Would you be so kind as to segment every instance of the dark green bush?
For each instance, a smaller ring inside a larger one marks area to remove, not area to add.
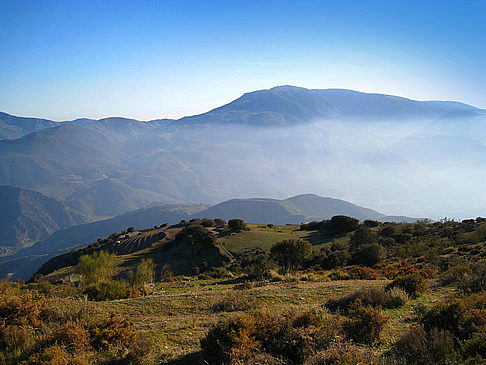
[[[325,228],[329,233],[334,235],[339,234],[350,232],[356,230],[359,226],[359,220],[351,217],[345,216],[335,216],[326,224]]]
[[[426,281],[423,276],[415,274],[411,274],[403,276],[396,279],[391,283],[387,286],[386,291],[396,287],[402,288],[404,290],[413,298],[415,298],[419,295],[425,292],[427,287],[426,285]]]
[[[242,219],[232,219],[228,221],[228,225],[229,229],[233,232],[239,232],[247,230],[249,230],[249,229],[246,224]]]
[[[356,265],[373,266],[380,262],[383,258],[384,254],[383,253],[383,249],[377,242],[372,244],[366,244],[358,247],[353,254],[352,259],[351,257],[351,262]]]

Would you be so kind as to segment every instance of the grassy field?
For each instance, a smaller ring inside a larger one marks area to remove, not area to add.
[[[224,299],[239,302],[250,301],[256,309],[269,309],[273,312],[285,312],[289,310],[302,311],[314,308],[319,310],[327,300],[348,294],[365,287],[383,287],[390,281],[384,280],[311,281],[293,280],[277,282],[246,290],[233,290],[236,280],[226,279],[201,280],[188,277],[174,282],[158,284],[153,295],[139,298],[96,303],[96,305],[108,310],[114,310],[130,320],[141,333],[149,337],[152,344],[151,351],[146,360],[151,363],[183,363],[200,350],[199,342],[206,334],[209,328],[223,318],[240,314],[240,311],[215,313],[212,309],[213,305]],[[388,310],[384,311],[390,318],[384,331],[383,342],[377,351],[384,351],[405,332],[409,329],[414,319],[414,307],[419,303],[428,305],[451,294],[450,289],[435,288],[434,283],[430,282],[431,289],[428,294],[420,297],[399,309]]]
[[[301,231],[299,225],[287,225],[283,226],[279,225],[272,225],[269,227],[265,225],[248,224],[249,231],[245,231],[220,237],[219,242],[224,243],[226,249],[233,253],[238,254],[248,248],[259,247],[267,251],[278,241],[290,239],[305,239],[315,246],[319,246],[331,240],[331,238],[316,231]]]

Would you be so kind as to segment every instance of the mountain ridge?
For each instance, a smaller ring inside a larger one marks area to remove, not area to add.
[[[486,110],[464,103],[456,101],[438,100],[429,100],[421,101],[389,94],[361,92],[349,89],[334,88],[322,89],[311,89],[289,85],[281,85],[266,89],[257,90],[245,93],[233,101],[200,114],[187,116],[178,119],[158,118],[145,121],[127,117],[117,117],[111,116],[98,119],[85,118],[81,117],[75,120],[58,122],[46,119],[22,117],[0,112],[0,139],[21,137],[21,130],[9,137],[7,132],[3,133],[3,129],[19,128],[26,131],[22,135],[44,129],[61,125],[69,125],[84,126],[96,123],[120,122],[122,121],[148,124],[153,123],[160,123],[164,124],[177,122],[181,123],[194,122],[208,122],[204,118],[209,116],[219,123],[227,113],[226,117],[231,121],[235,121],[239,118],[244,122],[254,122],[252,114],[256,113],[273,112],[271,110],[261,108],[266,105],[265,100],[272,99],[278,102],[277,106],[284,106],[288,111],[287,115],[273,120],[278,125],[282,125],[283,119],[288,118],[289,121],[299,121],[299,116],[303,118],[360,116],[364,109],[360,109],[344,115],[335,115],[343,106],[343,98],[348,97],[344,102],[349,106],[349,97],[366,98],[369,100],[379,98],[394,103],[406,103],[417,106],[432,106],[425,108],[419,108],[419,110],[425,110],[429,113],[440,113],[435,109],[447,106],[448,111],[462,109],[485,115]],[[299,97],[306,97],[305,107],[295,105]],[[240,107],[249,104],[257,99],[257,105],[248,110]],[[331,109],[318,108],[312,104],[319,101]],[[265,124],[271,125],[272,118],[267,114],[268,119],[263,120]],[[316,108],[320,113],[310,112],[310,108]],[[238,111],[248,113],[244,115],[235,115]],[[383,104],[381,106],[379,114],[383,114]],[[24,124],[34,124],[30,127],[23,127]],[[354,106],[358,107],[361,101]]]

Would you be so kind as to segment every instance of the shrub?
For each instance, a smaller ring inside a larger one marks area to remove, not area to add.
[[[388,285],[386,289],[387,290],[397,287],[401,288],[407,292],[410,297],[415,298],[426,291],[426,283],[425,279],[421,276],[413,274],[409,274],[398,278]]]
[[[386,226],[382,228],[379,234],[384,237],[388,237],[389,238],[395,235],[396,234],[396,230],[394,226],[390,225],[386,225]]]
[[[269,277],[271,268],[274,266],[268,254],[263,250],[259,248],[252,248],[254,249],[249,249],[243,252],[240,259],[240,264],[243,271],[250,279],[256,279],[260,280],[265,279]]]
[[[325,305],[329,310],[334,311],[340,310],[346,312],[350,310],[358,300],[363,306],[370,306],[374,308],[395,308],[400,307],[408,301],[408,295],[402,290],[398,288],[392,289],[392,291],[388,292],[380,288],[366,288],[336,299],[332,298],[327,301]]]
[[[76,309],[72,301],[58,298],[48,300],[38,293],[27,289],[20,290],[9,285],[3,287],[0,283],[0,313],[2,320],[0,324],[0,363],[15,364],[19,363],[38,364],[77,364],[134,362],[142,358],[148,349],[127,322],[120,317],[113,315],[107,320],[98,323],[98,316],[90,316],[92,307],[85,306],[80,310]]]
[[[481,327],[486,325],[486,294],[476,294],[466,298],[459,298],[446,302],[439,303],[424,312],[420,321],[424,326],[428,330],[435,327],[451,332],[454,337],[460,340],[467,340]]]
[[[129,290],[126,286],[121,283],[117,281],[103,281],[89,286],[85,288],[83,292],[87,295],[90,300],[101,301],[129,298]]]
[[[366,227],[377,227],[381,225],[382,223],[378,221],[374,220],[366,219],[365,221],[364,219],[363,225]]]
[[[253,288],[253,286],[251,282],[247,280],[244,281],[244,282],[236,284],[233,286],[233,290],[249,290]]]
[[[434,328],[427,330],[422,326],[418,325],[410,330],[396,342],[391,352],[394,356],[408,364],[438,364],[455,363],[459,358],[454,346],[454,341],[450,332]]]
[[[306,231],[318,230],[322,229],[327,223],[329,221],[311,221],[313,222],[304,223],[300,225],[300,230],[308,230]]]
[[[464,354],[466,358],[473,358],[479,356],[486,359],[486,326],[482,326],[477,332],[473,334],[471,338],[465,342],[464,347]]]
[[[215,221],[209,218],[204,218],[202,219],[200,224],[205,227],[214,227],[215,225]]]
[[[89,334],[85,327],[86,327],[86,322],[67,322],[62,326],[54,332],[48,341],[52,344],[61,344],[65,347],[67,351],[72,352],[78,352],[90,349],[91,348]]]
[[[382,331],[389,318],[381,313],[381,311],[370,306],[363,306],[359,298],[351,307],[349,313],[349,319],[345,324],[345,331],[348,337],[360,342],[371,344],[379,340]]]
[[[274,315],[260,311],[254,311],[243,315],[221,321],[208,331],[208,335],[200,341],[205,361],[211,364],[247,364],[255,354],[266,354],[275,358],[285,359],[287,364],[301,364],[320,349],[328,345],[339,332],[341,327],[333,320],[325,321],[319,313],[306,313],[299,315],[294,312],[289,312],[281,316]]]
[[[357,364],[364,365],[373,365],[379,363],[377,358],[371,353],[366,353],[358,347],[348,342],[335,341],[327,348],[319,352],[315,355],[307,360],[303,365],[353,365]]]

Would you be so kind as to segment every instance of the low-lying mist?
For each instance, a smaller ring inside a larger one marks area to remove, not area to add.
[[[188,186],[197,185],[193,195],[187,194],[189,200],[198,201],[204,199],[211,203],[220,200],[255,196],[281,198],[308,192],[342,199],[386,213],[438,219],[445,217],[462,218],[486,215],[486,195],[484,187],[486,180],[486,154],[484,121],[468,122],[467,127],[459,121],[437,122],[426,121],[375,123],[317,121],[313,123],[281,128],[259,128],[244,126],[219,126],[183,128],[172,133],[169,146],[151,154],[152,161],[159,166],[159,171],[184,179]],[[158,168],[150,163],[145,169],[155,172]],[[140,179],[145,175],[142,168]]]

